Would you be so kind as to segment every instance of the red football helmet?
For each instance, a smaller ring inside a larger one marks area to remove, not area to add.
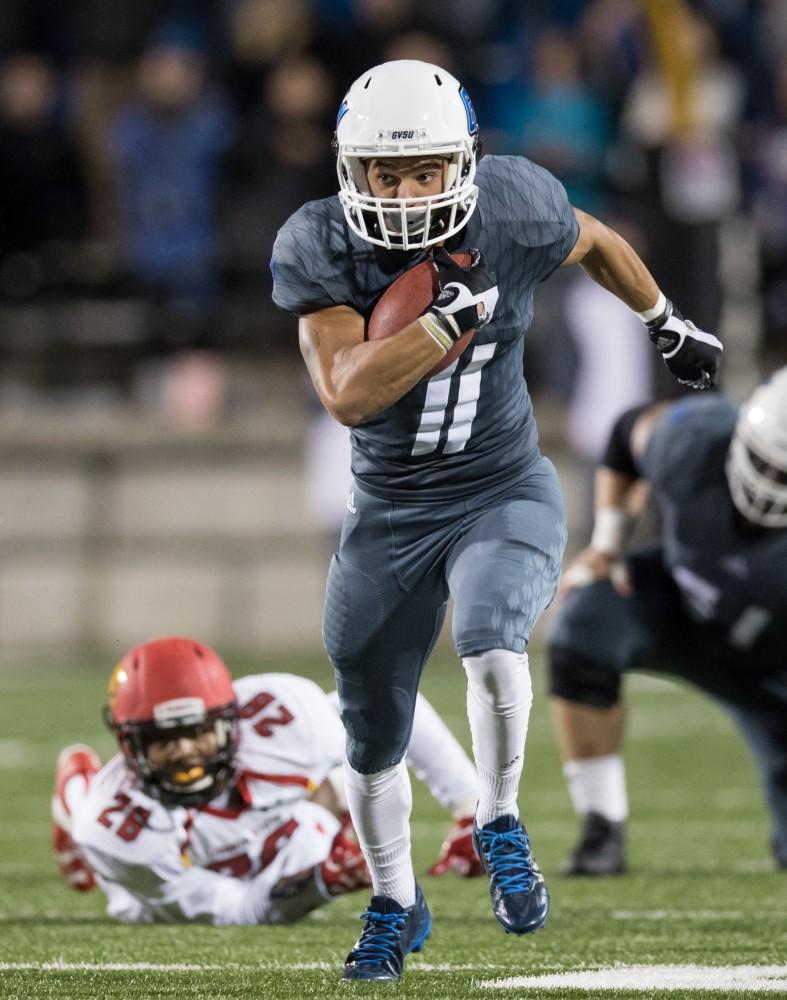
[[[233,762],[238,741],[237,704],[229,671],[216,652],[204,645],[187,638],[163,638],[137,646],[127,653],[113,671],[109,685],[109,701],[104,710],[105,720],[117,737],[129,767],[139,778],[146,793],[166,803],[187,806],[199,805],[211,800],[228,784],[233,774]],[[216,737],[216,750],[198,765],[185,770],[177,765],[153,768],[147,756],[151,741],[168,740],[182,736],[192,737],[211,729]]]

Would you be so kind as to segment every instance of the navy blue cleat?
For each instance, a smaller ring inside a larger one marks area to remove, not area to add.
[[[544,879],[533,856],[528,836],[522,822],[511,815],[505,815],[480,828],[474,822],[473,831],[474,845],[489,878],[493,913],[506,932],[520,935],[533,932],[544,926],[549,910],[549,896]]]
[[[420,888],[416,882],[416,901],[411,907],[405,908],[391,898],[373,895],[368,910],[361,916],[365,921],[363,931],[346,960],[341,979],[345,981],[354,980],[399,982],[402,976],[405,954],[422,950],[425,942],[431,933],[432,921],[430,912]]]

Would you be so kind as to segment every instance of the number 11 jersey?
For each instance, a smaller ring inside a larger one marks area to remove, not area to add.
[[[477,208],[463,231],[446,243],[450,252],[478,247],[497,278],[500,296],[492,322],[477,332],[461,357],[448,369],[414,387],[390,407],[352,430],[352,472],[358,483],[371,495],[394,501],[452,500],[488,489],[526,471],[539,457],[537,433],[523,371],[523,336],[532,321],[534,288],[562,263],[577,241],[579,227],[563,187],[550,173],[523,157],[489,156],[480,161],[475,179],[479,190]],[[348,228],[337,196],[305,204],[279,231],[271,260],[274,302],[298,316],[341,304],[352,307],[367,320],[384,290],[408,269],[427,258],[428,252],[387,251],[362,240]]]

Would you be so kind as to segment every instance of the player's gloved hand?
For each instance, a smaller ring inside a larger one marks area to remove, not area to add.
[[[67,830],[55,822],[52,831],[52,844],[58,869],[62,877],[70,887],[79,892],[87,892],[94,888],[96,884],[93,872]]]
[[[371,877],[364,857],[348,816],[333,841],[330,854],[320,867],[320,875],[329,895],[336,896],[368,888],[371,884]]]
[[[453,871],[466,878],[474,877],[483,873],[483,867],[472,843],[472,833],[473,817],[464,817],[457,820],[441,846],[439,855],[436,861],[428,870],[428,874],[434,876],[440,876],[449,871]]]
[[[494,274],[486,265],[480,250],[470,249],[471,263],[465,268],[453,261],[446,250],[441,247],[434,250],[433,263],[438,273],[439,293],[422,318],[428,324],[427,330],[447,351],[465,332],[485,326],[492,318],[498,299],[498,290]]]
[[[81,892],[91,891],[96,884],[93,872],[71,835],[73,821],[66,794],[66,786],[73,779],[81,783],[85,791],[101,768],[101,761],[91,748],[82,744],[72,744],[61,751],[57,761],[54,788],[51,803],[52,831],[52,845],[57,866],[62,877],[71,888]]]
[[[715,384],[723,346],[717,337],[700,330],[690,321],[685,320],[668,299],[661,315],[646,323],[651,340],[660,352],[668,368],[680,383],[701,390],[710,388]]]

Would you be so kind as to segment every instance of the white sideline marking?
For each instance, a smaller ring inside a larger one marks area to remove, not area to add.
[[[737,920],[741,919],[745,916],[742,911],[723,910],[725,911],[711,910],[683,911],[677,910],[647,910],[641,911],[615,910],[610,913],[612,918],[618,920],[649,920],[653,921],[670,920],[724,920],[728,919]]]
[[[29,763],[36,752],[37,748],[35,744],[28,740],[20,739],[6,738],[0,740],[0,769],[17,769]]]
[[[226,969],[239,967],[230,963],[213,965],[207,964],[131,962],[101,963],[51,961],[53,962],[44,962],[0,963],[0,971],[46,971],[63,972],[82,971],[91,972],[102,971],[141,972],[145,971],[160,972],[191,972],[220,971]]]
[[[710,967],[690,965],[638,965],[535,976],[525,976],[483,981],[479,984],[482,988],[536,990],[553,989],[579,989],[597,991],[629,990],[642,992],[655,990],[674,991],[697,990],[739,992],[750,995],[755,992],[783,992],[787,985],[787,965],[771,966],[730,966]]]
[[[312,962],[285,962],[259,963],[244,965],[237,963],[210,964],[176,963],[121,962],[104,963],[51,961],[47,962],[0,962],[0,972],[11,971],[68,972],[191,972],[197,973],[235,969],[242,969],[250,971],[322,971],[335,970],[341,967],[341,962],[316,961]],[[454,972],[461,971],[484,972],[503,970],[507,966],[494,964],[462,964],[440,963],[436,964],[413,962],[408,966],[408,971],[431,972]]]
[[[100,913],[48,910],[20,910],[10,911],[0,910],[0,921],[6,922],[29,921],[39,920],[54,921],[60,920],[71,923],[93,923],[104,919],[104,914]],[[106,918],[107,926],[118,926],[116,922]]]

